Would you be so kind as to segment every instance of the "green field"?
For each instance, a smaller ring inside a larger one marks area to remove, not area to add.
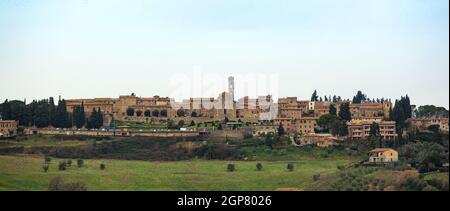
[[[281,188],[294,188],[304,190],[315,190],[325,188],[330,181],[323,181],[338,172],[337,166],[350,163],[349,160],[324,160],[294,161],[295,169],[292,173],[286,170],[287,161],[260,162],[264,165],[262,171],[256,171],[256,162],[236,161],[207,161],[197,160],[189,161],[167,162],[126,161],[118,160],[85,160],[85,167],[80,168],[76,167],[76,160],[73,160],[74,165],[65,171],[58,171],[58,159],[52,159],[49,172],[44,173],[42,169],[43,157],[28,156],[0,156],[0,190],[46,190],[51,178],[59,176],[66,182],[83,182],[89,190],[146,190],[155,191],[159,190],[178,191],[211,190],[216,191],[237,190],[250,191],[266,190],[271,191]],[[226,172],[228,163],[236,164],[236,172]],[[314,174],[321,174],[323,180],[317,181],[312,180]],[[102,162],[108,167],[103,171],[98,167]]]

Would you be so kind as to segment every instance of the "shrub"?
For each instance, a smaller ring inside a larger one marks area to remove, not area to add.
[[[86,185],[80,182],[75,182],[77,183],[73,183],[65,184],[64,187],[64,191],[87,191],[87,189]]]
[[[263,167],[263,165],[261,163],[257,163],[256,166],[257,171],[261,171]]]
[[[294,169],[294,164],[293,163],[289,163],[287,166],[288,171],[292,172]]]
[[[100,170],[105,170],[106,169],[106,165],[102,163],[101,165],[100,163]]]
[[[342,171],[343,169],[344,171],[345,167],[344,165],[339,165],[338,164],[337,169]]]
[[[59,170],[61,171],[65,171],[67,166],[66,162],[64,161],[60,161],[58,167]]]
[[[228,164],[227,169],[228,172],[234,172],[235,170],[235,164]]]
[[[51,158],[49,156],[45,156],[44,160],[45,158],[45,163],[49,164],[51,162]]]
[[[321,157],[324,158],[328,158],[329,157],[329,153],[326,151],[321,151],[320,154]]]
[[[44,172],[48,172],[49,168],[49,165],[46,163],[44,163],[44,165],[42,167],[44,171]]]
[[[322,175],[319,174],[315,174],[317,175],[313,175],[313,180],[316,181],[320,180],[320,176]]]
[[[87,191],[86,185],[80,182],[65,184],[61,178],[62,177],[53,177],[50,181],[48,189],[48,191]]]
[[[84,160],[80,159],[78,159],[77,162],[78,169],[79,168],[83,167],[84,163]]]
[[[68,167],[71,167],[72,161],[73,160],[67,160],[66,162]]]
[[[62,180],[61,177],[53,177],[50,181],[48,188],[48,191],[59,191],[63,190],[64,186],[63,188],[64,185]]]

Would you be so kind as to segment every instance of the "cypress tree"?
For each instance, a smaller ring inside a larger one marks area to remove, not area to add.
[[[311,101],[318,101],[319,99],[318,95],[317,94],[317,90],[314,90],[314,91],[311,97]]]
[[[340,108],[339,114],[338,114],[341,119],[346,121],[350,121],[352,119],[350,110],[349,103],[345,103],[341,105]]]
[[[337,115],[337,109],[336,108],[332,103],[329,108],[329,113],[332,115]]]

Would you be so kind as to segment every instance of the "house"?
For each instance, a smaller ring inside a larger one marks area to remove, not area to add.
[[[17,132],[18,122],[14,120],[0,120],[0,137],[6,137],[4,138],[13,137],[17,135]]]
[[[369,152],[369,163],[384,163],[397,162],[398,160],[398,152],[393,149],[389,148],[377,148]]]

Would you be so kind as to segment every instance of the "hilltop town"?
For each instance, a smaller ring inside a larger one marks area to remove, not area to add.
[[[67,171],[71,174],[80,174],[80,170],[91,168],[90,177],[101,177],[108,168],[117,177],[130,171],[135,177],[126,184],[137,188],[131,190],[155,190],[170,188],[170,190],[283,190],[287,189],[328,190],[448,190],[448,109],[431,105],[419,106],[412,105],[408,94],[396,100],[368,98],[361,90],[350,100],[335,95],[320,97],[315,90],[310,99],[299,99],[295,97],[274,98],[270,95],[255,98],[245,97],[235,99],[234,77],[228,77],[228,91],[219,93],[217,97],[185,99],[179,102],[170,97],[139,97],[134,94],[112,98],[76,99],[58,99],[57,105],[52,98],[29,102],[22,101],[6,101],[0,105],[0,165],[12,175],[35,173],[36,169],[17,169],[15,162],[27,163],[31,166],[40,165],[44,159],[39,177],[25,180],[37,185],[32,188],[54,190],[56,184],[62,180],[52,175]],[[194,172],[204,175],[201,183],[192,181],[187,177],[182,189],[170,179],[174,174],[193,171],[187,168],[193,165],[201,166]],[[156,171],[146,174],[139,173],[141,168],[148,169],[141,161],[176,161],[166,164],[169,171]],[[81,183],[70,183],[67,190],[104,189],[103,184],[96,182]],[[256,172],[265,171],[276,177],[264,177],[264,186],[259,182],[241,183],[254,180],[252,162],[256,162]],[[222,168],[229,172],[246,171],[234,180],[217,170]],[[138,181],[159,179],[163,173],[165,180],[158,180],[157,187]],[[215,186],[211,186],[209,174],[222,175]],[[125,188],[118,179],[107,186],[112,189]],[[124,160],[132,160],[134,167],[116,167],[125,165]],[[74,171],[71,159],[77,159],[78,171]],[[280,179],[287,180],[288,187],[279,185]],[[19,188],[23,186],[11,180],[10,185]],[[287,161],[287,171],[283,171],[283,161]],[[300,172],[302,176],[298,177],[288,172]],[[52,158],[60,162],[52,167]],[[323,176],[329,182],[325,184],[321,182]],[[348,178],[359,178],[357,183]],[[209,162],[197,162],[198,158]],[[210,172],[203,169],[216,169]]]
[[[125,136],[132,135],[133,126],[140,125],[139,130],[134,130],[134,135],[143,136],[150,134],[164,134],[164,129],[181,132],[172,135],[205,134],[227,131],[231,134],[251,135],[264,136],[269,134],[276,134],[280,129],[293,136],[313,138],[328,142],[338,139],[367,139],[370,135],[370,126],[375,123],[379,129],[380,138],[384,140],[396,140],[406,125],[418,129],[425,129],[432,125],[438,125],[440,131],[448,132],[448,114],[416,117],[417,111],[414,105],[410,105],[408,96],[397,102],[397,108],[390,99],[370,99],[361,92],[357,93],[353,100],[343,99],[339,96],[333,96],[318,97],[316,90],[310,99],[302,100],[295,97],[290,97],[275,99],[270,95],[254,98],[246,97],[235,99],[235,84],[233,77],[228,77],[228,91],[221,93],[216,97],[186,99],[181,102],[176,102],[173,98],[156,96],[152,97],[138,97],[134,94],[117,98],[71,99],[64,100],[60,99],[58,108],[53,105],[55,111],[68,112],[61,119],[61,125],[53,124],[52,120],[39,122],[40,116],[23,115],[8,113],[7,101],[3,105],[3,111],[2,115],[4,120],[16,120],[16,123],[3,121],[2,128],[2,136],[12,136],[16,134],[16,125],[25,126],[27,133],[72,134],[68,131],[73,130],[73,134],[109,135],[113,131]],[[96,133],[91,133],[81,129],[102,129]],[[96,124],[91,124],[90,119],[98,117],[100,115]],[[320,136],[316,134],[329,134],[329,136]],[[38,104],[35,100],[32,104]]]

